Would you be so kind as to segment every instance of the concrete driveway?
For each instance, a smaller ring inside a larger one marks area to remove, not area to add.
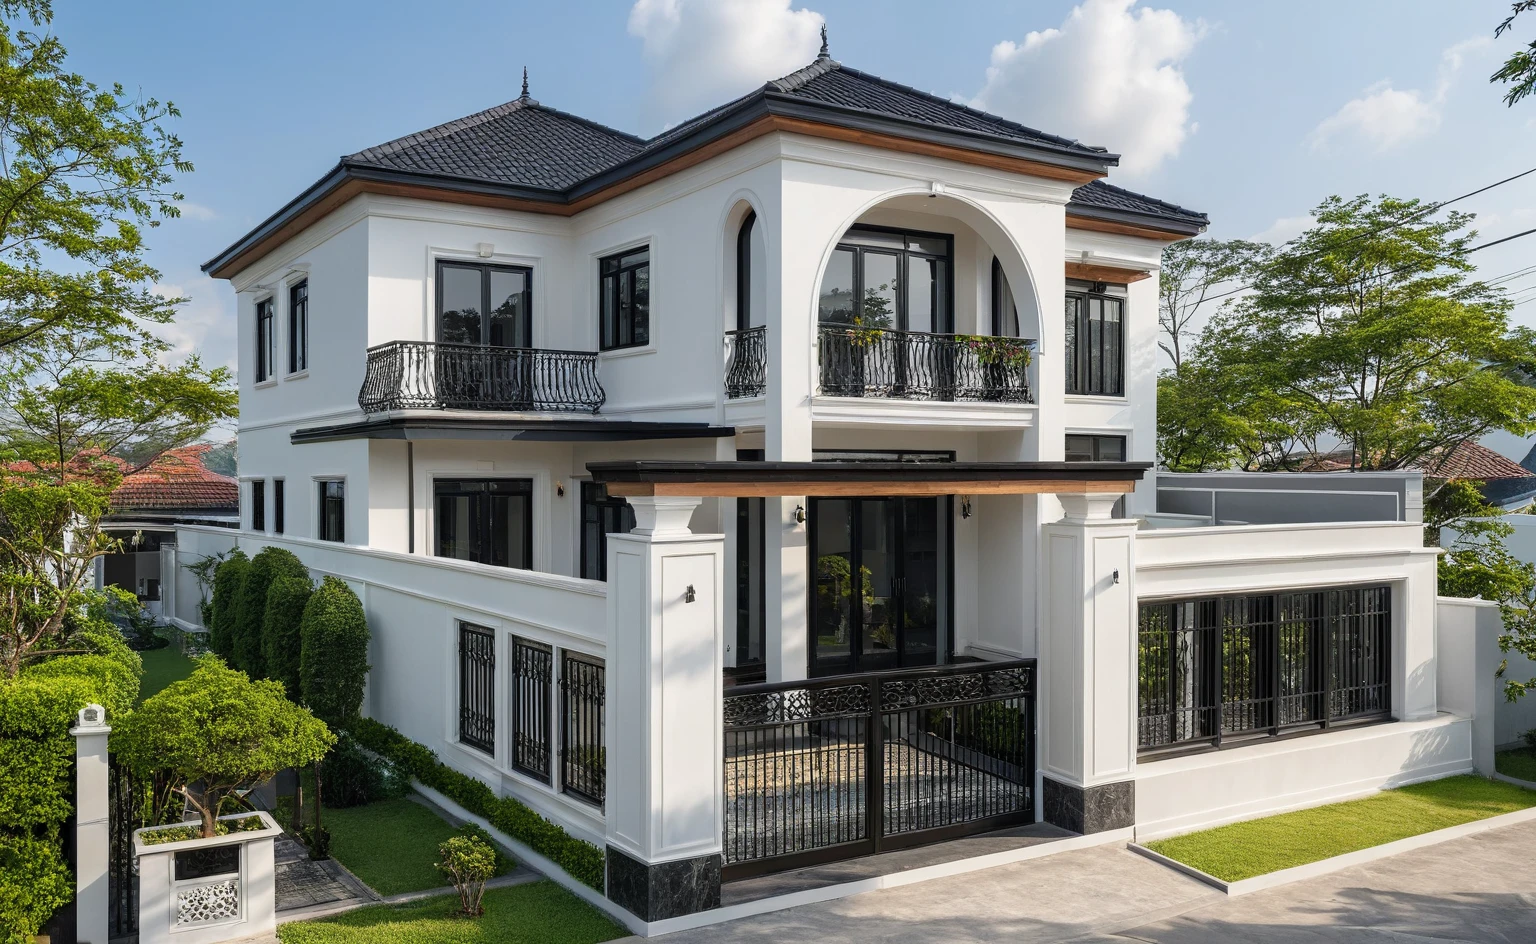
[[[812,944],[979,942],[1155,942],[1159,944],[1265,944],[1269,942],[1357,942],[1375,944],[1414,942],[1536,942],[1536,822],[1486,832],[1307,881],[1232,899],[1116,846],[1087,849],[964,875],[779,912],[660,938],[668,944],[723,944],[727,942],[808,942]]]

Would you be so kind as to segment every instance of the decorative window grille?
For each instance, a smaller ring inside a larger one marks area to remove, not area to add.
[[[566,651],[562,655],[560,687],[561,693],[561,751],[563,792],[600,806],[605,800],[606,755],[604,723],[605,667],[602,661],[592,657]]]
[[[459,677],[460,699],[459,740],[464,744],[494,756],[495,715],[494,704],[495,652],[494,635],[490,629],[460,622],[459,645],[460,670]]]
[[[550,647],[519,638],[513,638],[510,692],[512,734],[511,765],[514,770],[547,783],[551,777],[551,708],[553,653]]]

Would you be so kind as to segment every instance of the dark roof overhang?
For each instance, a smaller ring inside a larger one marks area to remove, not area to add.
[[[1068,203],[1066,210],[1070,227],[1072,219],[1101,221],[1108,224],[1148,229],[1175,239],[1192,237],[1204,232],[1207,227],[1207,221],[1160,214],[1145,214],[1132,211]]]
[[[696,423],[611,420],[581,417],[561,417],[516,419],[470,417],[393,416],[385,418],[299,429],[290,434],[290,442],[297,444],[363,439],[410,441],[445,440],[476,441],[573,442],[608,442],[731,437],[736,433],[734,427]]]
[[[933,463],[837,461],[802,462],[633,460],[587,463],[595,482],[607,485],[609,493],[618,496],[766,497],[779,496],[844,496],[853,495],[914,496],[1053,493],[1057,494],[1122,493],[1131,491],[1152,465],[1144,462],[958,462]]]

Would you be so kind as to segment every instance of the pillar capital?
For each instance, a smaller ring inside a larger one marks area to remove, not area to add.
[[[703,502],[701,497],[649,496],[627,496],[626,500],[635,512],[636,525],[632,533],[653,536],[678,536],[690,534],[689,525],[693,511]]]
[[[1060,494],[1056,496],[1062,505],[1065,513],[1062,521],[1066,523],[1076,523],[1090,521],[1111,520],[1114,505],[1123,497],[1118,493],[1084,493],[1082,494]]]

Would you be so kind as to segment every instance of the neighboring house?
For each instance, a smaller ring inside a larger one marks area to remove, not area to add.
[[[1521,511],[1536,501],[1536,446],[1533,446],[1518,464],[1519,474],[1513,474],[1489,481],[1481,488],[1488,503],[1505,511]]]
[[[111,511],[102,521],[103,531],[122,541],[122,551],[97,559],[97,586],[115,585],[135,593],[150,613],[161,615],[162,548],[174,544],[177,525],[194,524],[228,528],[238,527],[240,515],[238,485],[234,478],[214,473],[204,466],[204,457],[212,445],[198,444],[166,451],[140,470],[128,472],[111,497]]]
[[[607,852],[606,906],[646,934],[718,918],[724,880],[1038,821],[1107,839],[1161,834],[1471,768],[1473,721],[1437,701],[1435,550],[1422,548],[1418,478],[1391,483],[1395,513],[1362,522],[1139,529],[1155,513],[1156,275],[1163,247],[1204,231],[1205,215],[1104,183],[1118,156],[844,67],[824,54],[807,67],[647,140],[521,98],[352,155],[204,267],[238,293],[241,530],[179,527],[180,565],[229,547],[281,546],[359,591],[373,633],[366,712]],[[197,588],[183,581],[169,615],[195,621]]]

